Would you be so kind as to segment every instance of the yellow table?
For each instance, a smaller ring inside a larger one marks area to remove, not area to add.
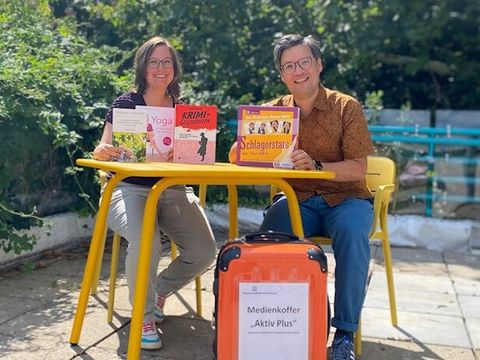
[[[88,159],[78,159],[76,165],[115,172],[114,176],[109,180],[105,188],[99,208],[86,264],[70,339],[72,345],[78,344],[85,314],[89,295],[103,239],[103,234],[113,190],[120,181],[128,177],[162,177],[153,187],[148,196],[145,206],[137,273],[137,279],[133,306],[127,358],[132,359],[140,359],[141,330],[143,321],[143,312],[146,302],[147,280],[152,244],[157,201],[160,195],[165,189],[173,185],[193,184],[204,185],[227,185],[229,190],[230,216],[230,237],[236,236],[237,222],[236,208],[237,200],[236,186],[265,184],[274,185],[285,193],[290,211],[293,232],[299,236],[303,236],[303,230],[297,198],[293,190],[285,179],[292,178],[329,179],[336,177],[333,172],[321,171],[299,171],[295,170],[240,166],[224,163],[218,163],[211,165],[198,165],[171,163],[127,163],[99,161]]]

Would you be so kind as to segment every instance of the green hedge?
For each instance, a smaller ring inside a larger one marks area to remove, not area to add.
[[[0,250],[20,252],[33,246],[34,239],[18,236],[15,230],[25,228],[38,221],[43,216],[69,209],[85,209],[88,203],[94,208],[97,200],[92,172],[85,173],[74,166],[74,159],[86,155],[84,151],[90,151],[101,134],[104,114],[110,102],[131,81],[115,73],[117,66],[118,50],[108,47],[94,48],[75,32],[75,23],[69,19],[53,19],[46,1],[3,3],[0,13],[0,84],[1,91],[0,104],[0,154],[0,174]]]

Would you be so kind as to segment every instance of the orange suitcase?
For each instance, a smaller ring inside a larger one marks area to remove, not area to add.
[[[214,348],[217,360],[327,360],[326,348],[329,326],[329,308],[327,296],[327,261],[323,250],[317,245],[289,234],[268,232],[251,234],[239,239],[227,242],[219,252],[214,280],[215,308],[214,321],[216,334]]]

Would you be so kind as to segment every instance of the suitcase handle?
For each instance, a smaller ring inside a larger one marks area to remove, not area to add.
[[[268,241],[281,243],[299,241],[303,241],[299,237],[293,234],[282,232],[275,232],[270,231],[266,232],[257,232],[253,233],[245,234],[245,242],[263,242]]]

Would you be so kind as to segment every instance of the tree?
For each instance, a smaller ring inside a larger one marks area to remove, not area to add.
[[[421,2],[388,0],[323,1],[319,0],[288,1],[284,0],[240,1],[195,0],[175,1],[166,0],[150,1],[121,0],[101,3],[91,0],[80,0],[71,5],[57,6],[59,15],[66,7],[79,18],[81,28],[91,42],[118,46],[128,52],[152,35],[160,34],[172,40],[181,52],[187,76],[186,80],[195,91],[216,91],[241,103],[249,103],[267,100],[285,91],[272,64],[272,42],[285,33],[313,34],[324,44],[325,67],[322,77],[326,85],[352,93],[364,101],[368,93],[384,90],[385,106],[398,108],[406,104],[422,109],[439,108],[472,109],[478,107],[480,66],[477,60],[479,56],[480,4],[472,0],[430,0]],[[134,53],[130,53],[130,59],[124,64],[129,67]],[[71,2],[54,1],[58,4]]]
[[[326,80],[342,88],[352,88],[361,99],[370,91],[384,90],[384,103],[387,107],[400,108],[403,104],[410,103],[414,108],[427,109],[439,108],[470,109],[478,108],[480,71],[480,65],[477,60],[480,55],[478,44],[480,40],[480,3],[469,0],[453,1],[449,0],[416,2],[410,1],[402,2],[390,0],[375,0],[371,1],[338,1],[332,2],[310,1],[317,20],[317,32],[325,44],[328,74]],[[330,71],[333,66],[337,71]]]
[[[84,155],[99,137],[103,117],[111,97],[118,92],[118,88],[123,85],[122,79],[115,74],[114,58],[115,50],[107,47],[95,48],[75,33],[75,23],[70,19],[55,19],[51,14],[47,1],[36,1],[34,6],[29,2],[0,3],[0,90],[0,132],[1,136],[0,151],[3,155],[0,159],[0,232],[0,250],[20,252],[32,247],[34,239],[19,236],[16,230],[27,227],[42,216],[73,208],[85,208],[86,203],[78,200],[78,193],[88,201],[90,196],[98,198],[92,175],[83,174],[74,164],[75,158]]]

